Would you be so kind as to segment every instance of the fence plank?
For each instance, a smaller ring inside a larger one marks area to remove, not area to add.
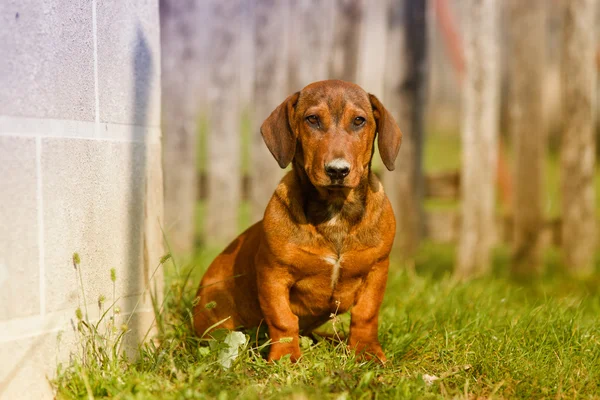
[[[292,3],[292,13],[290,47],[289,78],[289,93],[295,92],[312,82],[327,79],[329,75],[329,57],[332,50],[334,5],[334,1],[310,0],[297,0]]]
[[[290,17],[290,8],[289,0],[255,0],[254,6],[255,20],[255,77],[253,111],[253,126],[251,144],[251,166],[250,170],[251,178],[250,194],[252,221],[262,220],[265,208],[283,173],[267,148],[260,133],[260,127],[262,123],[279,104],[287,97],[288,85],[287,81],[289,52],[287,43],[288,29]]]
[[[241,194],[240,129],[239,80],[241,28],[243,11],[242,0],[210,0],[209,4],[211,45],[208,52],[210,70],[208,88],[209,125],[207,141],[208,152],[207,173],[207,186],[209,195],[206,203],[205,226],[205,241],[207,245],[221,245],[233,239],[237,233],[237,225]]]
[[[423,233],[423,213],[422,204],[424,189],[424,182],[422,168],[424,103],[426,87],[426,50],[427,46],[426,11],[426,0],[405,1],[390,0],[388,10],[388,22],[384,100],[387,108],[392,112],[403,133],[403,139],[395,171],[384,171],[385,186],[396,215],[397,224],[396,247],[404,257],[409,259],[414,256]]]
[[[195,227],[196,188],[197,172],[196,166],[197,150],[197,117],[200,101],[200,88],[202,84],[199,80],[206,75],[199,70],[205,65],[201,58],[205,51],[206,34],[201,31],[199,22],[205,17],[201,5],[193,1],[161,0],[160,5],[161,36],[162,100],[163,111],[162,115],[164,170],[164,186],[165,228],[171,248],[177,253],[189,253],[193,250]]]
[[[387,13],[388,5],[387,1],[367,1],[367,6],[364,11],[363,22],[365,29],[362,29],[360,34],[359,55],[357,77],[358,84],[365,90],[378,96],[382,96],[385,86],[384,81],[387,39],[386,37],[388,17]]]
[[[462,137],[463,149],[462,153],[461,202],[462,221],[457,256],[456,275],[460,278],[468,278],[488,272],[491,266],[491,253],[494,237],[495,180],[498,150],[497,143],[499,98],[498,4],[497,0],[467,0],[465,6],[464,40],[465,60],[465,76],[463,92]]]
[[[574,275],[589,275],[594,269],[593,261],[596,243],[595,198],[594,180],[595,174],[595,140],[594,129],[596,101],[597,73],[594,60],[596,41],[595,12],[596,0],[573,0],[565,3],[565,12],[562,65],[563,123],[561,150],[561,201],[563,222],[562,231],[564,263]]]
[[[335,2],[334,19],[334,28],[332,49],[330,59],[329,72],[330,78],[343,80],[353,82],[357,81],[358,60],[360,39],[360,34],[363,28],[364,5],[364,0],[339,0]]]
[[[515,163],[514,168],[514,179],[515,185],[513,213],[514,217],[514,228],[513,249],[511,270],[514,275],[535,275],[541,272],[542,264],[541,255],[543,216],[542,198],[546,135],[544,130],[543,101],[543,82],[545,62],[546,12],[547,2],[543,0],[532,0],[528,1],[512,0],[508,3],[508,24],[510,51],[508,59],[508,128],[514,144]]]

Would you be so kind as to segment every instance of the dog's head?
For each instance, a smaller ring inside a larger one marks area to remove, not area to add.
[[[295,157],[297,164],[301,165],[314,187],[331,189],[342,188],[352,189],[358,186],[361,179],[369,167],[373,153],[374,140],[378,133],[378,145],[381,157],[387,169],[392,170],[400,147],[402,134],[393,118],[375,96],[367,93],[356,84],[335,80],[329,80],[310,84],[300,91],[290,96],[272,112],[262,125],[261,133],[267,146],[281,167],[285,168]]]

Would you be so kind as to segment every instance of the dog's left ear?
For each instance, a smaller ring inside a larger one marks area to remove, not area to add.
[[[387,169],[391,171],[395,169],[394,163],[400,148],[402,138],[402,134],[392,115],[388,112],[378,99],[373,95],[369,93],[369,97],[373,110],[374,118],[375,116],[378,138],[378,146],[380,155]]]
[[[269,150],[279,164],[281,168],[285,168],[290,163],[294,156],[295,152],[297,136],[291,126],[290,121],[293,116],[294,109],[299,97],[299,91],[286,99],[283,103],[279,105],[263,123],[260,129],[261,134]]]

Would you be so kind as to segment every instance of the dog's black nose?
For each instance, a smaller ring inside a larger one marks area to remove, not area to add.
[[[346,160],[337,158],[330,162],[325,165],[325,171],[328,176],[333,180],[337,180],[345,178],[349,174],[350,170],[350,164]]]

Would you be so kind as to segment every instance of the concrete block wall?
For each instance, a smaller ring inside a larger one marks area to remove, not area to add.
[[[53,398],[48,379],[53,377],[58,362],[66,361],[77,340],[72,324],[75,309],[83,305],[78,276],[72,261],[73,253],[79,252],[85,295],[91,319],[98,316],[97,300],[101,294],[112,300],[111,267],[117,270],[116,294],[123,316],[129,315],[144,292],[163,252],[161,231],[163,203],[160,116],[160,52],[158,0],[1,0],[0,5],[0,399]],[[147,293],[142,298],[130,325],[132,338],[143,335],[154,319]],[[155,276],[160,287],[161,270]]]

